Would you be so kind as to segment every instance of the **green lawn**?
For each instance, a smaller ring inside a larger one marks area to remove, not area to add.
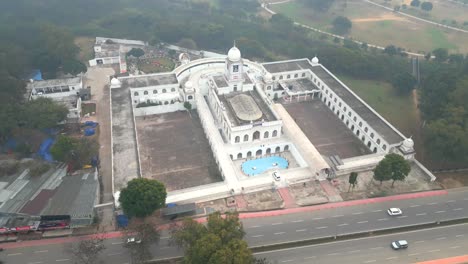
[[[139,62],[138,64],[138,68],[145,73],[150,73],[167,72],[173,70],[175,65],[174,62],[167,58],[159,58],[152,61],[153,63],[143,62]],[[158,61],[159,64],[154,63]]]
[[[412,135],[418,125],[418,119],[412,99],[411,95],[405,96],[399,96],[394,93],[394,90],[390,83],[370,80],[359,80],[343,76],[338,76],[342,81],[367,103],[386,119],[406,135]]]

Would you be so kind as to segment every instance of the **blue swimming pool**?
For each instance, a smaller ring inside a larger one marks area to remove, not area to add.
[[[288,167],[288,162],[285,158],[274,156],[270,157],[260,158],[256,159],[247,161],[242,164],[242,171],[246,174],[250,176],[260,174],[270,169],[280,168],[283,169]]]

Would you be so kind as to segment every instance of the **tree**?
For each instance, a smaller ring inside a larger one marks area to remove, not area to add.
[[[439,48],[437,49],[436,49],[432,52],[435,57],[435,60],[439,62],[445,62],[449,58],[448,51],[447,49],[443,48]]]
[[[433,8],[433,4],[430,2],[423,2],[421,5],[421,9],[425,11],[431,11]]]
[[[397,48],[393,45],[388,45],[390,46],[386,46],[384,50],[384,54],[385,53],[391,56],[399,54],[398,53],[398,52]]]
[[[156,210],[164,207],[167,194],[165,187],[161,182],[155,180],[144,178],[137,178],[128,182],[127,186],[121,190],[119,201],[125,214],[129,217],[145,217],[151,215]]]
[[[28,102],[24,105],[22,113],[23,115],[22,122],[24,122],[25,126],[29,128],[38,129],[52,128],[57,126],[58,123],[65,120],[68,114],[68,110],[66,106],[62,104],[56,102],[49,98],[43,97],[38,98]]]
[[[188,109],[186,110],[189,111],[192,109],[192,106],[190,102],[186,101],[185,103],[184,101],[184,108]]]
[[[72,247],[72,254],[76,260],[74,262],[78,264],[93,264],[98,262],[98,257],[101,252],[106,248],[103,242],[104,239],[100,236],[96,235],[92,239],[79,241],[80,242]]]
[[[354,190],[355,184],[357,184],[357,180],[358,174],[355,172],[351,172],[350,177],[349,175],[349,179],[348,181],[350,185],[350,187],[352,186]],[[349,188],[348,191],[349,193]]]
[[[81,138],[79,139],[63,135],[60,135],[52,147],[50,151],[52,156],[55,160],[67,163],[74,169],[79,169],[86,165],[90,164],[93,157],[94,157],[98,154],[99,144],[95,140],[86,138]]]
[[[188,38],[183,38],[178,42],[178,46],[188,49],[193,50],[197,50],[197,46],[196,42],[192,39]]]
[[[139,48],[133,48],[125,55],[130,56],[132,56],[138,58],[144,55],[145,53],[143,49]]]
[[[69,60],[65,60],[63,64],[63,68],[64,73],[69,73],[73,75],[77,75],[80,73],[84,73],[88,70],[87,69],[86,65],[79,61],[74,59],[67,59]]]
[[[182,225],[172,231],[172,242],[185,249],[184,263],[194,263],[192,264],[239,263],[251,264],[258,263],[265,263],[265,260],[258,260],[254,259],[250,250],[246,242],[242,240],[245,234],[242,224],[239,219],[237,212],[229,212],[223,217],[218,211],[208,216],[208,221],[206,226],[197,222],[190,218],[184,219]]]
[[[413,90],[415,85],[416,85],[417,81],[410,73],[406,72],[401,72],[403,73],[399,73],[392,79],[392,83],[391,81],[393,87],[396,88],[397,92],[402,95],[406,95]]]
[[[409,162],[400,155],[393,153],[387,154],[383,160],[379,162],[377,166],[374,170],[374,178],[382,183],[383,181],[392,180],[392,188],[396,180],[401,181],[405,179],[408,175],[411,169]]]
[[[159,242],[160,236],[159,231],[155,228],[155,224],[151,223],[148,219],[140,220],[141,219],[132,218],[125,233],[124,240],[125,245],[130,251],[132,263],[144,263],[152,258],[150,247],[151,245]],[[140,241],[139,243],[127,243],[127,238],[133,237]]]
[[[410,4],[411,6],[415,7],[419,7],[421,3],[420,0],[412,0]]]
[[[335,18],[332,24],[333,26],[334,31],[339,34],[345,34],[349,32],[352,26],[352,23],[347,17],[339,16]]]

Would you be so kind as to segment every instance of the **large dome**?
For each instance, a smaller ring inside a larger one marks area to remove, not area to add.
[[[120,81],[116,78],[115,77],[111,79],[111,85],[114,86],[120,86],[121,85]]]
[[[405,147],[407,149],[412,149],[414,146],[414,141],[410,138],[408,138],[404,140],[403,143],[403,147]]]
[[[311,59],[313,60],[311,60],[313,64],[318,64],[319,63],[319,59],[315,56],[315,57]]]
[[[233,62],[239,61],[241,58],[241,54],[240,50],[236,47],[235,46],[231,48],[228,53],[228,59]]]
[[[273,77],[271,73],[267,72],[264,76],[264,80],[267,82],[271,82]]]

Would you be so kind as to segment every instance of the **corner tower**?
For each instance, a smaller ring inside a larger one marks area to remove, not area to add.
[[[234,91],[241,90],[242,90],[243,76],[243,61],[242,59],[240,50],[234,45],[229,51],[226,60],[225,77],[229,84],[230,87],[231,85]]]

